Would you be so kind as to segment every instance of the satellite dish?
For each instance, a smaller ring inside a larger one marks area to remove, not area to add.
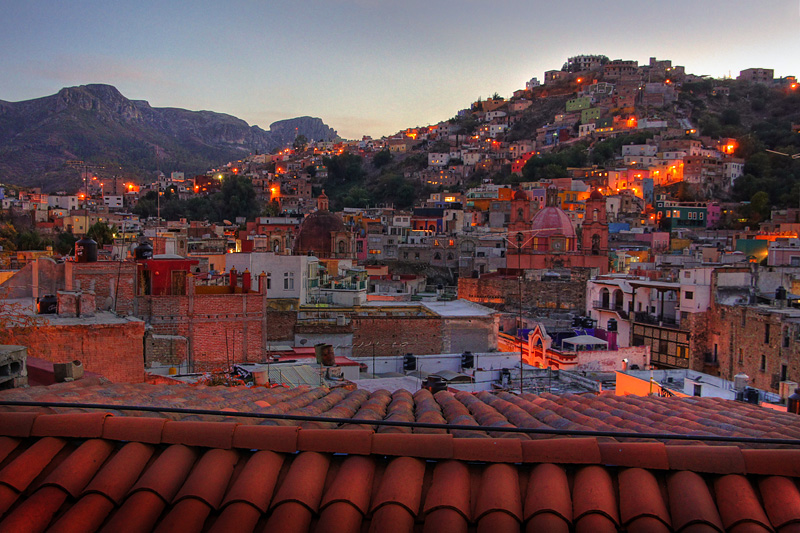
[[[223,219],[223,223],[226,225],[234,225],[229,220],[225,219],[224,221]]]

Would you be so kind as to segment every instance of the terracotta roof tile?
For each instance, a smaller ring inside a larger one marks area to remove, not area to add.
[[[0,425],[3,429],[3,435],[11,437],[26,437],[30,436],[32,427],[35,420],[41,414],[37,412],[4,412],[0,414]]]
[[[36,436],[53,436],[77,438],[97,438],[102,437],[104,420],[108,415],[107,413],[73,413],[69,414],[45,415],[37,416],[31,429],[31,435]]]
[[[800,477],[800,450],[794,449],[749,449],[741,451],[746,467],[746,472],[750,474],[773,475],[780,475],[796,477]]]
[[[667,481],[669,505],[673,528],[677,531],[686,531],[688,526],[693,525],[711,527],[718,531],[723,531],[723,526],[714,501],[708,487],[702,477],[693,472],[681,471],[668,476]]]
[[[278,476],[284,461],[283,456],[270,451],[260,451],[253,454],[247,461],[245,467],[233,483],[220,506],[225,507],[236,502],[246,502],[262,513],[266,512],[278,481]]]
[[[55,486],[48,486],[42,488],[34,493],[0,521],[0,531],[17,532],[24,532],[29,531],[33,532],[44,531],[55,515],[67,499],[68,493]]]
[[[209,533],[249,532],[253,531],[261,518],[262,514],[259,510],[247,503],[236,501],[225,507],[213,524],[209,529]]]
[[[714,484],[717,506],[724,526],[727,530],[741,523],[756,523],[768,529],[770,528],[770,522],[761,506],[756,493],[745,476],[738,475],[727,475],[716,480]]]
[[[119,504],[130,489],[138,479],[153,454],[152,446],[136,442],[130,442],[122,447],[103,467],[85,488],[83,494],[94,492],[102,494],[115,504]]]
[[[647,443],[633,443],[606,442],[598,444],[600,451],[603,464],[627,467],[636,467],[669,470],[669,463],[665,445],[659,442]]]
[[[295,501],[288,501],[274,509],[262,531],[279,531],[283,533],[305,533],[309,531],[313,515],[311,510],[303,504]]]
[[[471,461],[481,461],[491,457],[491,462],[497,462],[516,463],[521,462],[523,458],[521,441],[514,439],[453,439],[452,443],[453,449],[453,458],[458,460]]]
[[[321,429],[303,429],[298,432],[297,444],[298,450],[334,453],[343,453],[363,455],[369,455],[371,451],[373,431],[367,430],[342,430],[332,431]]]
[[[479,522],[483,516],[492,513],[499,512],[504,513],[512,517],[519,523],[522,519],[522,503],[520,493],[520,483],[517,469],[510,465],[502,464],[493,464],[484,469],[475,506],[474,517]]]
[[[390,502],[377,509],[373,514],[369,529],[370,533],[412,533],[415,520],[414,515],[404,506]]]
[[[217,509],[222,501],[225,490],[232,476],[234,467],[239,458],[236,451],[221,449],[211,449],[204,454],[194,467],[190,475],[174,498],[173,503],[186,498],[193,498],[201,500],[211,508]]]
[[[626,527],[626,533],[670,533],[671,529],[664,524],[661,520],[647,516],[642,516],[631,521]]]
[[[453,435],[422,434],[412,435],[377,433],[372,438],[372,453],[381,455],[404,456],[409,456],[436,459],[447,459],[453,457]]]
[[[330,461],[329,456],[313,452],[302,452],[293,460],[286,476],[271,505],[273,509],[287,502],[297,502],[303,505],[311,512],[317,512],[318,510]]]
[[[491,511],[478,518],[477,531],[484,532],[516,532],[520,530],[520,523],[515,517],[503,511]]]
[[[382,475],[376,492],[371,503],[371,508],[374,512],[384,505],[402,506],[412,517],[416,516],[420,508],[423,479],[425,472],[425,463],[418,459],[410,457],[400,457],[390,460]]]
[[[463,533],[467,533],[469,524],[466,518],[461,513],[450,508],[437,508],[426,515],[423,532],[426,533],[439,533],[444,532]]]
[[[560,516],[555,514],[545,512],[533,516],[527,522],[525,531],[532,533],[536,532],[561,533],[569,533],[570,529],[569,523]]]
[[[534,463],[594,464],[601,461],[601,456],[597,440],[593,438],[561,438],[557,439],[546,439],[522,442],[523,461]]]
[[[623,524],[629,524],[644,517],[658,519],[668,530],[671,523],[669,513],[658,481],[651,471],[640,468],[629,468],[621,471],[618,476],[620,507],[620,519]]]
[[[96,439],[86,441],[72,453],[44,480],[43,485],[54,485],[59,487],[74,498],[78,496],[97,472],[114,449],[114,445],[109,441]]]
[[[230,449],[232,446],[233,434],[238,424],[219,422],[207,422],[171,421],[164,424],[162,435],[162,443],[179,443],[194,446],[213,447],[217,448]]]
[[[423,512],[428,516],[439,509],[450,509],[460,514],[465,522],[471,517],[470,494],[470,474],[465,463],[458,461],[442,461],[435,466],[431,484],[424,501]],[[450,521],[449,514],[442,514],[438,520]]]
[[[670,470],[683,470],[721,474],[740,473],[745,472],[745,465],[741,449],[733,446],[666,446]]]
[[[165,422],[170,415],[129,412],[47,415],[18,411],[0,412],[0,530],[25,523],[54,531],[94,530],[196,530],[227,531],[276,529],[306,531],[468,530],[593,531],[624,529],[630,532],[724,530],[788,530],[800,526],[799,451],[766,446],[747,449],[697,440],[662,443],[647,439],[520,437],[495,431],[503,426],[619,430],[662,432],[794,438],[800,434],[795,417],[725,400],[511,394],[506,392],[456,393],[365,392],[318,388],[274,390],[166,387],[122,384],[92,385],[79,390],[68,386],[10,393],[59,401],[76,399],[129,404],[131,391],[141,395],[141,405],[202,406],[248,412],[261,400],[260,412],[316,414],[327,417],[437,421],[490,425],[489,430],[426,431],[372,427],[371,423],[342,425],[346,432],[329,422],[310,424],[229,417],[194,416],[195,422]],[[75,434],[99,435],[105,441],[93,441]],[[37,431],[67,438],[37,437]]]
[[[374,458],[354,455],[344,460],[335,478],[324,494],[320,506],[324,508],[334,503],[345,502],[354,507],[362,516],[369,511],[369,506],[376,466]]]
[[[315,533],[329,532],[332,533],[360,533],[364,517],[363,513],[358,509],[346,501],[337,501],[325,507],[322,511],[319,519],[314,529]]]
[[[209,505],[200,499],[188,498],[180,501],[173,505],[171,509],[164,518],[160,520],[157,526],[154,530],[155,533],[185,533],[193,532],[200,533],[212,509]]]
[[[551,464],[541,464],[534,467],[530,474],[528,482],[524,507],[524,517],[526,521],[534,517],[544,514],[558,517],[568,527],[572,521],[573,511],[569,485],[566,473],[562,467]],[[548,518],[544,522],[559,524],[558,520],[554,522]]]
[[[20,443],[19,439],[8,437],[0,437],[0,465],[17,449]]]
[[[124,417],[117,416],[113,417],[109,417],[105,420],[102,437],[106,439],[128,441],[133,441],[154,444],[158,444],[162,442],[162,436],[163,428],[168,420],[162,418],[140,417]]]
[[[575,527],[575,533],[616,533],[618,530],[614,521],[605,514],[591,513],[582,516],[576,520]]]
[[[277,452],[294,453],[298,450],[297,443],[299,429],[295,427],[265,426],[250,426],[238,425],[234,431],[232,447],[239,448],[265,450],[269,450]]]
[[[59,533],[76,533],[97,531],[102,525],[111,511],[114,509],[114,503],[102,494],[93,493],[84,496],[79,500],[65,513],[60,517],[56,523],[47,529],[48,532]]]
[[[106,533],[114,533],[123,531],[134,532],[151,532],[168,503],[157,493],[146,490],[141,490],[130,495],[123,504],[104,526],[101,532]]]
[[[577,529],[578,524],[585,515],[599,514],[604,516],[615,524],[619,524],[619,516],[617,508],[616,495],[610,474],[605,468],[598,466],[587,466],[579,469],[575,474],[573,492],[573,506],[574,520]],[[601,527],[605,522],[593,520],[591,521]]]
[[[172,445],[165,449],[148,468],[130,492],[146,490],[154,493],[166,502],[170,502],[181,487],[197,458],[197,452],[191,448],[181,445]]]
[[[758,484],[765,511],[774,527],[779,528],[792,522],[800,524],[800,493],[796,484],[790,479],[786,477],[770,476],[761,479]]]

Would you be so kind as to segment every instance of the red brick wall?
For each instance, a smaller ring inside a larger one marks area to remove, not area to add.
[[[523,279],[521,284],[523,308],[528,310],[541,309],[567,311],[582,313],[586,310],[586,282],[590,277],[591,269],[572,269],[570,281],[543,281],[532,279]],[[480,278],[458,278],[458,297],[497,309],[504,310],[508,304],[509,309],[517,309],[520,301],[520,283],[516,277],[484,276]]]
[[[263,308],[265,296],[255,293],[245,294],[225,294],[178,296],[151,296],[138,298],[139,316],[151,324],[153,334],[174,336],[186,338],[189,342],[181,342],[177,339],[171,342],[164,339],[149,338],[147,348],[147,361],[168,364],[189,364],[196,371],[205,371],[226,367],[233,362],[258,362],[263,359],[266,342],[266,332]]]
[[[65,263],[65,280],[66,290],[77,290],[94,291],[96,295],[96,304],[98,309],[108,309],[123,315],[132,314],[135,290],[136,264],[132,262],[99,261],[94,263],[79,263],[69,262]],[[117,294],[116,309],[113,304],[113,296]]]
[[[384,356],[395,355],[402,355],[406,353],[427,354],[442,353],[444,348],[442,338],[443,320],[439,317],[364,316],[355,316],[353,320],[353,357],[367,357],[372,355],[372,346],[367,344],[376,343],[375,354]]]
[[[140,383],[144,381],[144,364],[142,339],[144,334],[144,322],[135,321],[116,324],[44,325],[33,328],[27,328],[17,336],[14,343],[28,347],[28,355],[55,363],[66,363],[77,359],[81,361],[86,371],[101,375],[114,382]]]

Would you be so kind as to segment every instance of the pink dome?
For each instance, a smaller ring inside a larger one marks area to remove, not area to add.
[[[533,218],[532,223],[533,237],[547,237],[559,235],[571,238],[575,238],[576,234],[572,223],[566,213],[558,207],[548,206],[539,211]]]

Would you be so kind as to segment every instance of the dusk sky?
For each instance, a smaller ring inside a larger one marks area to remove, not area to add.
[[[723,77],[749,67],[774,68],[776,76],[800,75],[800,5],[798,0],[675,0],[668,2],[630,0],[541,2],[537,0],[453,1],[296,0],[292,2],[266,1],[105,1],[3,0],[0,6],[0,100],[19,101],[55,94],[61,87],[95,83],[114,84],[127,98],[146,100],[153,106],[224,112],[266,129],[273,121],[305,115],[319,117],[346,138],[390,135],[403,128],[432,124],[451,117],[480,96],[485,98],[495,92],[507,97],[533,77],[543,78],[544,70],[559,69],[569,55],[602,53],[613,59],[634,59],[645,64],[652,55],[686,67],[686,72]]]

